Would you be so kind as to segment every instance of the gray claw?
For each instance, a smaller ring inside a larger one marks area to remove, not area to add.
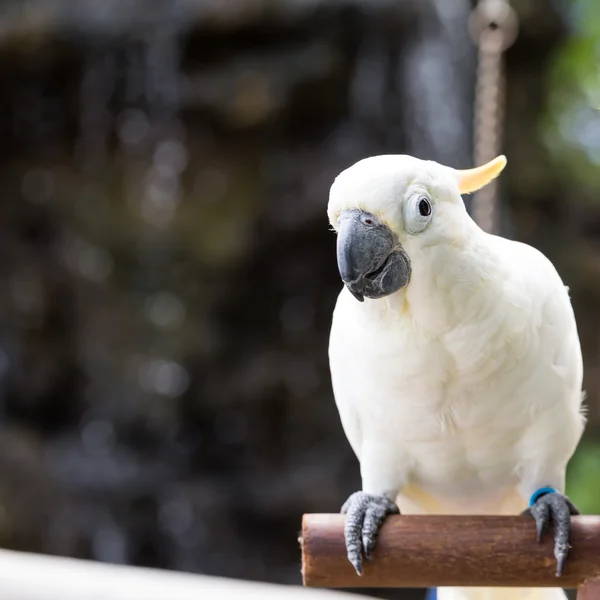
[[[550,522],[551,516],[550,509],[550,505],[546,503],[535,504],[536,511],[531,513],[534,518],[536,523],[537,541],[541,542],[543,536],[547,529]]]
[[[558,556],[557,557],[555,552],[555,557],[557,558],[557,562],[556,577],[560,577],[562,574],[567,555],[567,551],[565,553]]]
[[[579,514],[578,510],[566,496],[558,493],[547,493],[537,499],[534,505],[527,512],[535,519],[538,541],[541,541],[543,535],[550,523],[552,522],[554,530],[554,555],[557,561],[556,577],[560,577],[562,575],[567,556],[569,551],[570,521],[570,516]]]
[[[342,507],[341,512],[346,515],[346,519],[344,532],[348,559],[359,576],[362,575],[362,552],[368,560],[376,544],[378,532],[387,515],[400,512],[395,503],[385,496],[380,496],[357,491],[349,497]]]

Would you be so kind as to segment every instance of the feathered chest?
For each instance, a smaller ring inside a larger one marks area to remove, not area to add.
[[[435,333],[419,327],[410,317],[398,311],[357,323],[351,328],[343,327],[338,319],[334,319],[330,345],[330,362],[336,400],[341,411],[347,403],[360,413],[363,426],[373,421],[379,428],[391,427],[405,436],[417,436],[421,438],[481,429],[484,436],[490,424],[514,420],[516,411],[526,411],[528,407],[518,406],[520,396],[527,393],[529,375],[533,370],[532,362],[535,358],[535,328],[517,313],[514,319],[493,310],[481,318],[469,320]]]

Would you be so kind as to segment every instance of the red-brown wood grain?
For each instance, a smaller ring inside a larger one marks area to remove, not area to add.
[[[481,586],[578,587],[586,580],[600,576],[600,516],[580,516],[572,518],[571,548],[562,577],[555,577],[556,562],[554,558],[552,532],[548,532],[541,543],[537,542],[534,521],[527,516],[439,516],[395,515],[387,518],[381,530],[372,560],[365,561],[363,577],[357,576],[346,557],[343,532],[344,516],[335,514],[308,514],[303,517],[301,544],[303,581],[307,587],[420,587],[443,586]],[[584,597],[600,600],[600,594]]]
[[[584,582],[579,588],[577,595],[577,600],[600,600],[600,578],[593,578]]]

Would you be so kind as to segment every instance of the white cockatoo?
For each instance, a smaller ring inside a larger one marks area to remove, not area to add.
[[[327,215],[337,234],[337,260],[344,285],[334,310],[329,349],[333,389],[343,428],[361,466],[362,490],[352,494],[343,507],[348,558],[360,575],[364,555],[369,556],[384,518],[390,513],[465,514],[518,514],[526,510],[535,520],[540,535],[550,523],[554,528],[557,575],[561,575],[569,545],[570,515],[578,513],[564,493],[566,466],[580,439],[585,421],[582,410],[582,357],[576,323],[567,289],[550,261],[534,247],[483,232],[467,213],[461,194],[473,192],[497,177],[507,162],[503,155],[480,167],[461,171],[405,155],[384,155],[363,159],[339,174],[331,188]],[[438,600],[521,598],[545,600],[565,598],[562,589],[439,588]]]

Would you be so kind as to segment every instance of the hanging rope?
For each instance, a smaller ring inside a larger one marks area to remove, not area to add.
[[[501,154],[504,111],[504,76],[503,53],[516,39],[518,28],[517,16],[507,0],[480,0],[469,17],[469,33],[479,48],[476,80],[474,120],[474,165],[481,165]],[[498,233],[497,180],[493,181],[475,194],[473,205],[473,217],[482,229],[491,233]]]

